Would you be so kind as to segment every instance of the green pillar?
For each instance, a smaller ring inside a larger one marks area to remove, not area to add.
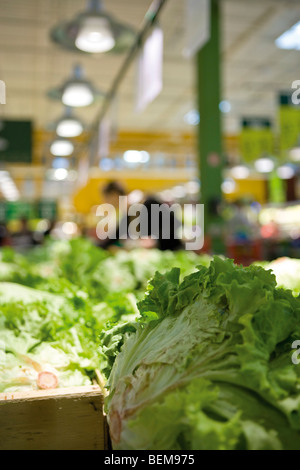
[[[216,211],[216,207],[222,198],[221,186],[222,182],[223,159],[222,144],[221,113],[220,114],[219,104],[221,100],[221,74],[220,41],[220,2],[217,0],[211,0],[211,34],[210,39],[197,54],[197,72],[198,106],[200,117],[198,140],[199,165],[201,185],[201,202],[205,207],[205,235],[211,237],[212,243],[212,250],[216,253],[224,253],[224,248],[221,234],[222,228],[222,220],[220,216]]]

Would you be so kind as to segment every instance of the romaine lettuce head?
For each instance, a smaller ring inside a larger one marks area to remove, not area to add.
[[[197,272],[187,276],[180,284],[180,271],[176,268],[164,275],[157,273],[150,283],[146,297],[138,305],[141,315],[138,321],[116,326],[102,334],[102,354],[107,357],[105,373],[109,392],[105,405],[114,449],[133,450],[262,449],[300,449],[300,366],[293,364],[291,347],[294,340],[300,338],[300,298],[295,298],[291,292],[277,288],[274,275],[257,266],[248,267],[236,266],[231,260],[215,257],[208,267],[201,266]]]

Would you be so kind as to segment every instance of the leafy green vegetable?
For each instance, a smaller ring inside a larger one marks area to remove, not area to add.
[[[38,389],[38,374],[42,371],[49,371],[57,377],[59,387],[62,388],[73,386],[80,386],[92,384],[87,374],[82,370],[74,359],[74,355],[68,354],[58,347],[54,347],[47,343],[42,343],[34,348],[34,352],[28,353],[27,351],[33,348],[33,338],[27,334],[23,334],[16,338],[11,331],[6,331],[2,330],[0,333],[0,341],[6,346],[5,356],[2,355],[2,359],[0,363],[0,392],[14,392]]]
[[[1,250],[0,269],[0,281],[20,284],[50,293],[60,294],[68,297],[74,295],[79,290],[85,293],[94,304],[104,301],[107,296],[117,293],[133,293],[139,298],[143,297],[149,279],[153,277],[156,271],[165,272],[174,267],[180,267],[182,277],[194,271],[197,264],[208,265],[211,258],[205,255],[200,256],[190,252],[182,251],[177,252],[140,249],[128,251],[121,250],[112,255],[106,251],[94,245],[91,241],[81,238],[77,238],[69,241],[48,240],[46,245],[29,250],[26,254],[18,254],[9,249]]]
[[[99,357],[97,349],[100,343],[100,333],[108,322],[114,323],[136,318],[137,314],[136,300],[133,294],[112,294],[103,302],[96,304],[90,300],[87,294],[65,280],[66,284],[65,294],[58,295],[12,283],[0,283],[0,346],[4,345],[9,350],[6,354],[1,348],[1,363],[6,364],[0,373],[0,377],[9,389],[13,385],[7,382],[9,377],[13,377],[18,370],[15,366],[10,372],[11,363],[7,355],[13,351],[14,343],[19,346],[20,352],[24,355],[35,355],[38,363],[42,348],[50,347],[54,350],[58,350],[68,358],[69,364],[68,371],[70,383],[75,372],[78,379],[83,375],[86,379],[93,375],[99,363]],[[15,384],[14,386],[30,388],[30,384]],[[79,380],[79,385],[83,382]],[[61,379],[60,383],[64,383]]]
[[[108,325],[112,327],[119,327],[126,322],[133,321],[138,317],[137,300],[143,296],[148,280],[158,268],[164,271],[175,265],[180,265],[183,274],[195,270],[196,260],[200,263],[201,258],[189,253],[175,253],[144,250],[120,251],[113,255],[95,246],[86,239],[79,238],[69,241],[60,241],[48,240],[44,245],[20,254],[9,248],[0,250],[0,345],[14,342],[20,346],[23,355],[34,356],[38,363],[42,348],[51,348],[64,354],[68,359],[72,373],[81,374],[85,377],[92,376],[99,363],[98,349],[102,330]],[[10,363],[12,347],[7,351],[0,348],[1,361],[6,363],[0,374],[13,378],[19,369]],[[102,359],[102,368],[110,367],[112,359],[108,356]],[[31,386],[27,384],[15,384],[15,386]]]
[[[105,404],[114,449],[130,450],[135,449],[167,450],[210,449],[300,449],[300,367],[292,364],[292,340],[300,338],[300,297],[294,297],[290,291],[277,288],[275,276],[257,265],[246,268],[234,265],[232,261],[215,257],[208,267],[203,266],[180,282],[180,270],[175,268],[164,275],[157,273],[149,285],[147,295],[138,305],[141,315],[137,321],[114,326],[101,334],[101,353],[106,359],[103,370],[108,378],[107,386],[110,392]]]

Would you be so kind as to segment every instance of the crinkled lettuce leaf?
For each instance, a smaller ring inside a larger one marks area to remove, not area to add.
[[[108,354],[105,372],[108,378],[109,395],[105,403],[114,449],[201,449],[205,448],[232,449],[271,449],[300,448],[300,367],[292,363],[292,341],[300,337],[300,298],[294,297],[291,291],[278,289],[274,275],[258,266],[243,267],[235,265],[231,260],[215,257],[208,267],[203,266],[180,282],[180,273],[177,268],[164,275],[157,273],[150,283],[145,297],[138,305],[141,316],[138,321],[115,327],[102,334],[102,354]]]

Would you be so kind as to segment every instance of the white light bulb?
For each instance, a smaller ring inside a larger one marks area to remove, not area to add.
[[[85,52],[94,53],[100,53],[107,52],[112,49],[115,45],[115,40],[112,33],[108,20],[105,18],[86,18],[77,36],[75,43],[77,48]]]
[[[142,152],[134,150],[130,150],[125,152],[123,157],[126,162],[129,163],[138,163],[142,162],[143,158]]]
[[[62,99],[63,103],[67,106],[74,107],[84,107],[89,105],[93,103],[94,99],[93,93],[89,86],[83,83],[75,83],[67,86],[63,93]]]
[[[66,179],[68,175],[68,170],[67,170],[64,168],[60,168],[56,170],[55,169],[54,175],[54,179],[58,181],[62,181]]]
[[[74,145],[70,142],[66,140],[57,140],[52,143],[50,150],[53,155],[62,157],[71,155],[74,149]]]
[[[75,119],[66,118],[66,119],[61,120],[58,125],[56,131],[59,136],[67,138],[70,138],[79,136],[83,131],[83,127],[81,123]]]

